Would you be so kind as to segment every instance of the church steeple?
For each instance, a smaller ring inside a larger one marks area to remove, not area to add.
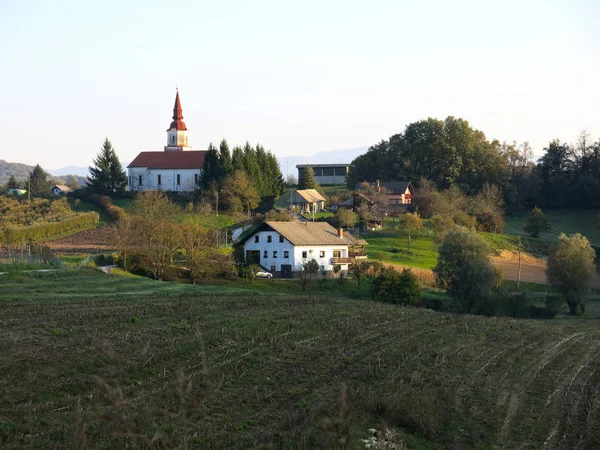
[[[187,127],[183,121],[183,117],[180,98],[177,90],[173,111],[173,119],[167,132],[168,135],[167,140],[167,146],[163,149],[166,151],[177,151],[192,150],[188,145],[188,138]]]

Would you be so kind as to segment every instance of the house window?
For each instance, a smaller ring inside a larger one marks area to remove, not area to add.
[[[285,259],[289,259],[289,251],[284,251],[284,257]]]
[[[255,241],[255,243],[259,243],[259,235],[255,235],[254,243]]]
[[[284,242],[284,238],[281,234],[279,237],[279,242],[282,243]]]
[[[275,265],[271,265],[271,273],[272,273],[274,274],[276,270],[276,269]]]
[[[277,258],[277,251],[273,251],[273,258]]]
[[[180,176],[181,178],[180,174],[177,174],[177,185],[180,185]]]
[[[319,256],[320,258],[324,258],[325,256],[325,251],[321,250],[323,251],[320,251],[320,255]]]
[[[159,185],[163,184],[161,182],[162,178],[161,180],[161,176],[159,173],[158,178],[158,185]]]
[[[268,258],[268,251],[266,250],[264,250],[263,258]]]
[[[140,186],[142,186],[142,175],[139,175],[138,184]]]
[[[323,265],[318,266],[320,267],[320,271],[325,271],[325,266]]]
[[[267,237],[267,243],[271,243],[272,241],[272,237],[273,236],[269,235]]]
[[[336,258],[340,258],[341,256],[341,250],[334,250],[333,253],[333,257]]]
[[[305,259],[308,257],[308,252],[306,251],[302,251],[302,258]]]
[[[194,182],[197,186],[199,183],[199,176],[198,174],[194,174]]]

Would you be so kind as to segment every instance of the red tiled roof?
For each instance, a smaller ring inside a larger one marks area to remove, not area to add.
[[[128,166],[128,168],[145,167],[149,169],[202,169],[203,167],[206,151],[173,151],[169,152],[161,151],[149,152],[141,152]]]

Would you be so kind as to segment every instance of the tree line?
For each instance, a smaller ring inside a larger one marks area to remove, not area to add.
[[[266,204],[265,210],[270,209],[277,198],[285,192],[284,180],[276,156],[258,143],[254,148],[247,142],[243,147],[237,146],[230,150],[229,145],[224,138],[217,149],[211,142],[206,155],[199,187],[203,192],[213,196],[215,192],[222,191],[225,206],[235,211],[247,210],[256,208],[261,202]]]
[[[410,181],[419,185],[419,180],[428,178],[438,190],[456,186],[468,195],[476,195],[486,184],[499,186],[508,209],[521,209],[535,206],[554,207],[576,206],[581,207],[600,207],[600,141],[593,142],[588,134],[582,133],[575,144],[566,144],[554,139],[545,147],[543,156],[535,164],[531,147],[526,141],[520,145],[487,139],[483,132],[471,127],[466,120],[449,117],[444,120],[430,118],[409,124],[404,131],[374,145],[364,154],[352,161],[347,179],[348,187],[353,188],[358,182],[382,180]]]

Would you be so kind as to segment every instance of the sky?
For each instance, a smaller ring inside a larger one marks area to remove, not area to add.
[[[170,123],[176,87],[179,91],[192,147],[201,150],[225,137],[231,145],[259,142],[279,156],[308,155],[319,152],[371,145],[402,131],[408,123],[427,118],[462,117],[492,140],[530,142],[537,157],[551,138],[573,143],[581,131],[587,130],[595,141],[600,138],[600,2],[593,0],[552,1],[415,0],[304,0],[134,1],[0,0],[0,159],[40,165],[48,169],[89,165],[108,136],[122,161],[129,162],[141,151],[161,150],[166,142],[166,130]]]

